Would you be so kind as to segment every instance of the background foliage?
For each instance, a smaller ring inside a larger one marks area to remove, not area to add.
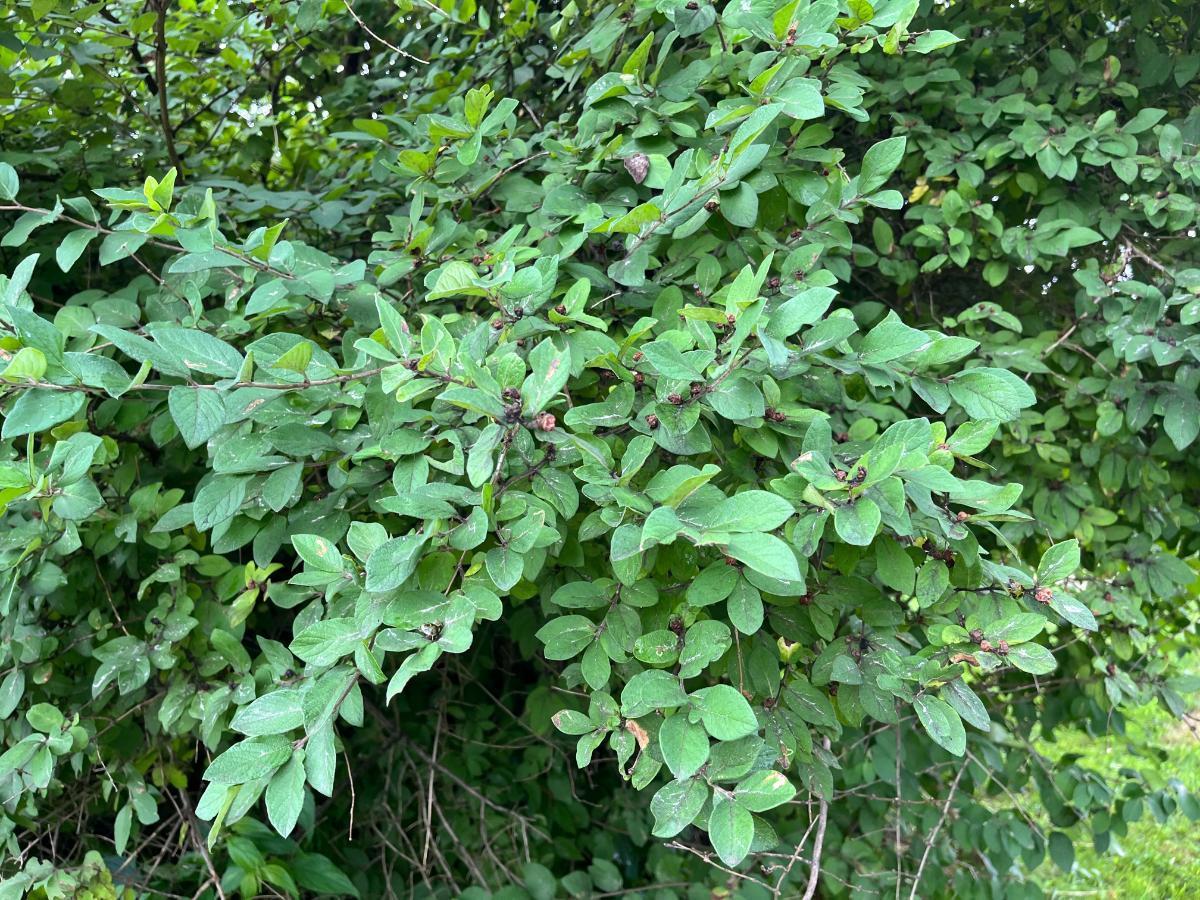
[[[568,3],[124,2],[78,5],[6,2],[0,29],[0,351],[3,355],[0,568],[0,896],[912,896],[1040,896],[1047,867],[1118,850],[1132,822],[1200,819],[1191,785],[1154,765],[1156,733],[1126,727],[1126,714],[1149,704],[1186,716],[1197,607],[1200,264],[1195,236],[1200,165],[1200,7],[1184,2],[931,2]],[[1117,771],[1053,744],[1061,728],[1124,744],[1131,763]]]

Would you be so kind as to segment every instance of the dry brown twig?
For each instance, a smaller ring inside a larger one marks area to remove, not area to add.
[[[429,61],[420,58],[394,45],[379,35],[368,26],[359,16],[351,4],[350,0],[345,0],[345,4],[349,13],[356,23],[371,37],[378,41],[389,49],[400,54],[406,58],[423,65],[428,65]]]
[[[925,848],[917,868],[909,897],[909,900],[916,900],[917,892],[923,871],[936,838],[946,819],[961,777],[966,770],[964,765],[958,771],[952,783],[938,821],[926,842]]]

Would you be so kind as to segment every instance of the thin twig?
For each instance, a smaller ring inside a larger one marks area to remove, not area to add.
[[[895,897],[899,900],[903,873],[903,857],[901,851],[902,836],[901,832],[902,818],[902,767],[901,763],[902,757],[901,751],[902,749],[901,722],[897,722],[895,736],[895,763],[896,803],[895,810],[896,818],[894,838],[894,843],[896,858],[896,886]]]
[[[130,634],[116,608],[112,594],[99,566],[97,559],[93,556],[93,561],[96,573],[105,593],[109,607],[113,613],[116,622],[126,636]]]
[[[349,756],[343,746],[343,756],[347,771],[350,794],[349,822],[348,829],[348,841],[353,842],[353,834],[355,814],[356,800],[354,781]]]
[[[1125,239],[1124,244],[1128,251],[1161,273],[1173,278],[1174,277],[1168,268],[1127,239]]]
[[[696,856],[709,865],[736,878],[754,883],[764,887],[769,891],[773,891],[773,886],[755,877],[724,866],[714,861],[710,852],[702,851],[675,840],[664,845],[669,849],[683,850]]]
[[[394,45],[373,31],[358,15],[351,4],[350,0],[344,0],[347,9],[351,16],[360,27],[370,36],[381,43],[388,48],[394,51],[413,61],[427,66],[430,62],[420,58]]]
[[[180,789],[178,792],[183,805],[183,813],[188,822],[190,838],[204,861],[215,889],[220,900],[227,900],[226,895],[221,885],[220,879],[212,858],[205,843],[200,834],[199,824],[190,800],[185,790]]]
[[[815,896],[819,881],[824,839],[827,825],[828,801],[822,796],[819,801],[818,823],[814,841],[811,866],[807,886],[802,900],[811,900]],[[823,745],[827,751],[830,746],[830,739],[826,736],[823,740]]]
[[[953,780],[939,819],[929,837],[914,877],[914,881],[909,896],[909,900],[915,900],[923,871],[934,843],[940,830],[946,819],[960,780],[966,770],[966,766],[961,766]]]
[[[487,195],[494,186],[504,177],[508,174],[534,160],[548,156],[551,151],[539,151],[539,152],[523,158],[502,170],[494,176],[480,189],[468,198],[473,201],[477,200]]]
[[[26,206],[18,203],[0,205],[0,211],[22,212],[54,217],[48,224],[64,222],[105,235],[116,234],[115,230],[96,223],[66,215],[58,211]],[[230,245],[213,248],[236,259],[238,263],[278,277],[294,280],[298,277],[291,273],[282,271],[270,265],[247,255]],[[155,246],[177,253],[189,253],[182,245],[157,239],[146,240],[146,246]],[[139,232],[119,232],[133,234]]]
[[[422,866],[426,866],[432,835],[433,823],[434,783],[436,775],[436,763],[443,721],[443,715],[439,713],[432,750],[432,761],[428,777],[426,812],[426,831],[422,857]]]
[[[160,120],[167,151],[178,178],[182,182],[184,175],[183,167],[175,145],[174,134],[170,121],[166,66],[168,48],[165,27],[166,16],[171,0],[158,0],[155,27],[155,62],[157,89]]]

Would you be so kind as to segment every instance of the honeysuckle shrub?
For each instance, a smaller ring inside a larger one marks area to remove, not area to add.
[[[1200,272],[1195,234],[1200,169],[1196,31],[1178,3],[847,2],[510,5],[164,2],[75,7],[46,1],[4,6],[0,117],[2,431],[0,567],[0,896],[609,896],[1038,896],[1039,865],[1071,866],[1077,841],[1116,851],[1130,821],[1200,815],[1190,784],[1153,782],[1131,769],[1117,782],[1033,747],[1066,724],[1126,742],[1123,711],[1150,702],[1187,715],[1196,637]]]

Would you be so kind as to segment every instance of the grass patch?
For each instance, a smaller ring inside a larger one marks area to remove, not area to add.
[[[1037,872],[1048,897],[1153,898],[1200,898],[1200,822],[1191,822],[1178,810],[1161,826],[1146,809],[1139,821],[1131,824],[1124,839],[1114,838],[1107,853],[1098,854],[1087,838],[1076,842],[1076,861],[1072,873],[1063,873],[1048,860]],[[1174,777],[1191,791],[1200,793],[1200,738],[1183,723],[1155,705],[1137,710],[1127,716],[1127,737],[1093,738],[1080,731],[1060,730],[1054,742],[1039,741],[1038,750],[1055,759],[1067,753],[1081,754],[1080,764],[1112,778],[1114,785],[1124,781],[1118,771],[1125,766],[1142,771],[1153,789],[1163,787]],[[1139,746],[1157,747],[1165,751],[1165,759],[1137,751]]]

